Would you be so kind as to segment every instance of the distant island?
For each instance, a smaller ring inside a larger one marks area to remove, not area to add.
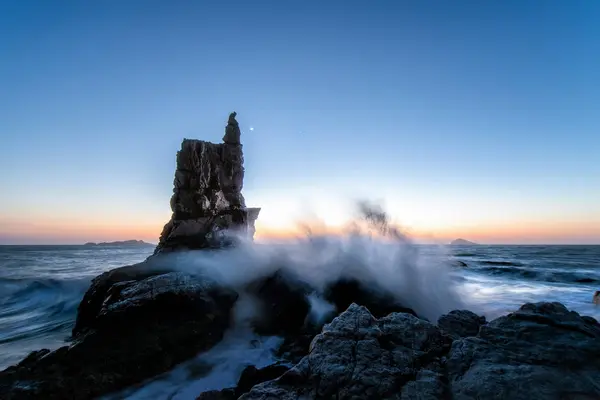
[[[479,244],[463,239],[459,238],[451,242],[450,245],[458,245],[465,246],[470,245],[468,246],[477,245]]]
[[[84,244],[84,246],[103,246],[101,247],[108,246],[125,246],[140,247],[155,246],[154,244],[148,243],[141,240],[127,240],[125,241],[103,242],[98,243],[90,242]]]

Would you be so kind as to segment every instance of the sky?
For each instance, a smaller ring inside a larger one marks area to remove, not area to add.
[[[380,202],[397,223],[419,240],[445,241],[460,237],[484,243],[600,243],[600,23],[600,2],[579,0],[425,1],[154,1],[24,1],[0,1],[0,244],[65,243],[134,239],[156,242],[163,226],[168,220],[176,153],[184,137],[220,142],[229,112],[236,110],[242,131],[246,173],[243,193],[249,206],[263,207],[257,225],[257,238],[287,237],[301,221],[317,218],[335,230],[352,216],[354,201],[364,199]]]

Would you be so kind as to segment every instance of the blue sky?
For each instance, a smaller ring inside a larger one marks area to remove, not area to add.
[[[248,204],[263,207],[258,232],[286,231],[311,211],[335,226],[347,217],[354,198],[380,199],[396,220],[419,235],[449,238],[460,234],[486,242],[600,243],[600,3],[591,1],[310,1],[31,1],[0,3],[0,184],[0,243],[74,242],[139,237],[155,239],[170,215],[169,205],[176,152],[183,137],[220,141],[229,111],[238,111],[246,160],[245,196]]]

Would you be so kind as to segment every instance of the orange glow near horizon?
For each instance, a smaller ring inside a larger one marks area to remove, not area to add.
[[[573,244],[577,243],[594,244],[600,244],[600,224],[594,221],[586,222],[521,221],[519,221],[502,223],[474,225],[461,227],[441,228],[434,231],[416,228],[400,227],[401,231],[416,242],[444,244],[458,238],[464,238],[482,244]],[[255,237],[258,241],[277,239],[289,239],[304,235],[305,231],[300,227],[284,230],[268,228],[257,224],[257,231]],[[343,226],[339,225],[332,226],[319,225],[311,227],[312,232],[318,234],[341,234],[348,231]]]
[[[41,243],[56,244],[60,243],[71,244],[90,242],[126,240],[133,239],[156,243],[167,219],[158,218],[143,220],[138,219],[113,221],[100,219],[84,221],[79,219],[38,218],[33,221],[11,218],[0,218],[0,243]],[[520,244],[600,243],[600,224],[596,221],[525,221],[488,224],[472,224],[463,226],[441,227],[437,229],[422,229],[416,226],[402,229],[407,235],[417,242],[438,243],[445,243],[460,237],[479,243]],[[278,240],[289,240],[306,234],[306,227],[296,224],[286,227],[281,225],[271,226],[260,222],[260,217],[256,224],[255,239],[259,242]],[[307,225],[314,234],[339,234],[347,231],[343,224],[328,225],[311,220]]]

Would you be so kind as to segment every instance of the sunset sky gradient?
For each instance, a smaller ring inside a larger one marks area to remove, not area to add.
[[[220,141],[229,111],[238,111],[246,162],[245,195],[248,205],[262,207],[257,233],[260,239],[290,235],[298,221],[318,219],[337,231],[352,215],[354,201],[365,198],[380,202],[395,220],[421,241],[446,241],[459,237],[486,243],[600,243],[600,2],[579,0],[437,1],[134,1],[24,1],[0,3],[0,244],[59,243],[136,239],[155,242],[168,219],[176,152],[183,137]]]

